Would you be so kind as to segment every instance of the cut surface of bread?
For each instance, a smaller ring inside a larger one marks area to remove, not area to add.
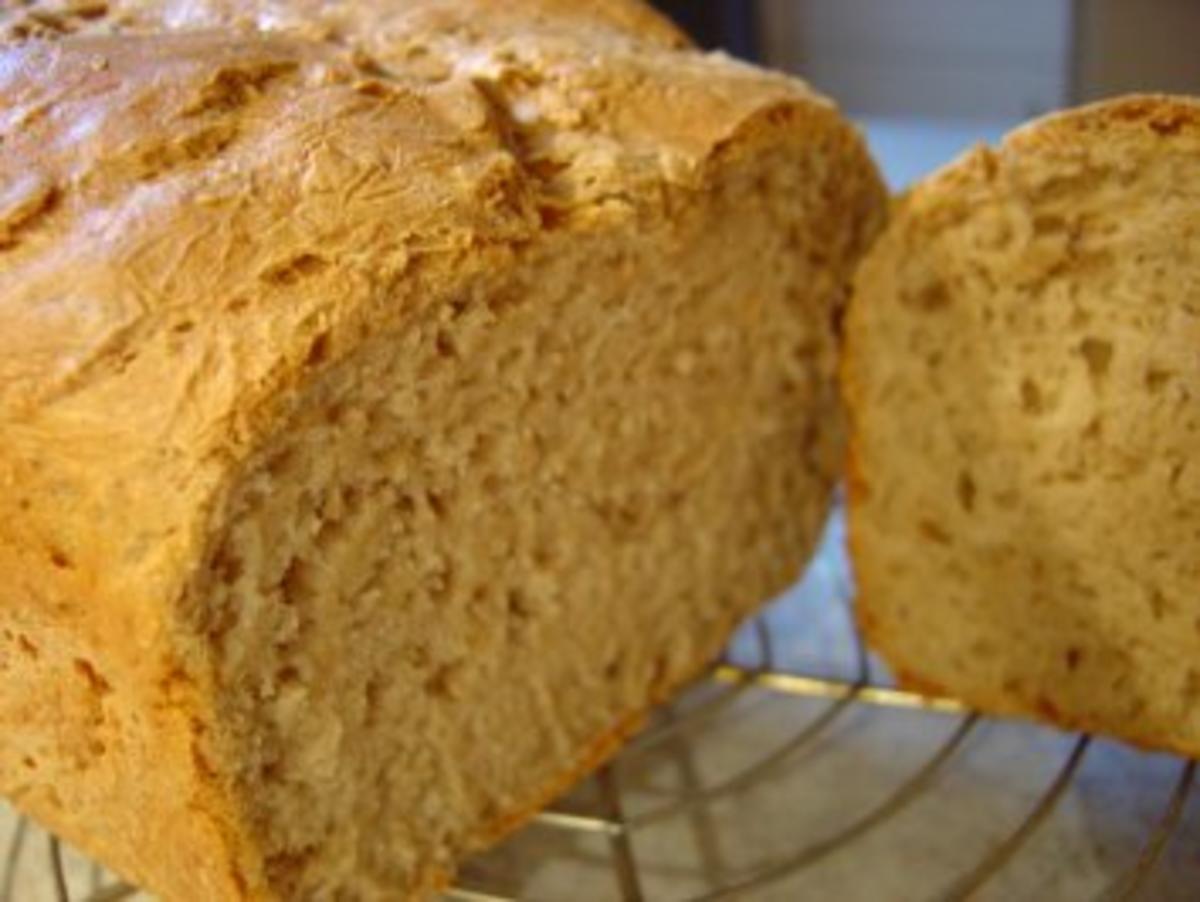
[[[674,29],[636,2],[297,3],[110,3],[87,14],[0,13],[11,42],[0,51],[0,113],[11,126],[0,153],[0,639],[0,792],[68,839],[167,900],[424,898],[448,879],[457,861],[526,818],[611,752],[651,705],[705,667],[738,621],[795,577],[814,542],[843,453],[835,370],[837,321],[855,264],[882,218],[884,192],[859,138],[830,105],[793,81],[689,50]]]
[[[891,224],[859,273],[849,321],[844,380],[851,421],[851,547],[860,590],[859,615],[867,634],[904,681],[961,697],[987,711],[1031,716],[1063,726],[1114,734],[1137,743],[1200,756],[1200,419],[1200,105],[1185,98],[1130,97],[1050,117],[1012,134],[1000,148],[975,150],[901,199]]]

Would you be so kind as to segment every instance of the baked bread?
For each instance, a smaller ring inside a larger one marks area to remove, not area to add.
[[[0,792],[70,841],[167,900],[420,898],[447,881],[457,859],[508,831],[612,752],[649,706],[702,668],[738,621],[796,574],[812,544],[843,454],[835,376],[835,324],[859,255],[883,216],[884,192],[859,138],[831,105],[794,81],[690,50],[674,28],[638,3],[618,0],[315,2],[134,1],[4,5],[0,107]]]
[[[978,148],[901,199],[890,226],[861,269],[849,319],[845,387],[851,418],[850,542],[860,591],[859,616],[869,638],[905,682],[958,696],[985,711],[1028,716],[1072,728],[1113,734],[1144,745],[1200,756],[1200,466],[1200,368],[1200,103],[1185,98],[1128,97],[1041,120],[1011,135],[998,150]]]

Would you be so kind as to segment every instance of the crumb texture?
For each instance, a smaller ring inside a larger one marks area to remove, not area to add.
[[[1192,591],[1200,574],[1200,540],[1197,531],[1200,372],[1194,357],[1200,334],[1200,105],[1170,98],[1131,98],[1053,118],[1017,132],[998,150],[976,151],[914,191],[862,270],[850,320],[846,391],[852,409],[853,543],[866,629],[901,673],[991,710],[1032,715],[1068,726],[1111,732],[1141,743],[1200,754],[1200,607]]]
[[[216,650],[225,707],[221,713],[245,787],[270,841],[269,877],[292,894],[401,885],[432,864],[441,869],[576,765],[581,749],[690,675],[717,651],[735,622],[794,578],[823,514],[840,447],[837,409],[818,373],[833,367],[827,322],[795,287],[813,279],[802,254],[764,213],[784,184],[736,185],[719,202],[724,224],[709,209],[639,235],[554,247],[507,283],[468,295],[377,341],[323,378],[314,399],[241,490],[231,526],[213,561],[222,583],[204,592],[202,614]],[[746,271],[739,241],[751,238],[782,264]]]

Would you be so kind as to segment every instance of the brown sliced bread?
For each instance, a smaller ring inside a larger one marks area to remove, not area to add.
[[[957,696],[986,711],[1029,716],[1067,727],[1112,734],[1140,744],[1200,756],[1200,461],[1200,180],[1200,103],[1183,97],[1129,97],[1046,118],[1016,132],[996,150],[980,147],[901,198],[891,224],[859,272],[849,323],[843,386],[851,417],[850,532],[862,627],[902,681]]]
[[[835,375],[836,323],[858,258],[882,219],[885,194],[859,137],[831,105],[794,81],[690,50],[674,28],[636,1],[131,2],[6,5],[0,24],[0,468],[0,791],[24,811],[166,900],[422,898],[447,880],[457,860],[518,824],[614,749],[647,709],[711,660],[735,624],[794,577],[816,537],[843,454]]]

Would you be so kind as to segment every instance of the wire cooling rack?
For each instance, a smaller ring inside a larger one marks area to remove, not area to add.
[[[651,725],[612,762],[496,850],[469,863],[446,899],[455,902],[590,900],[713,902],[717,900],[1058,900],[1200,900],[1200,815],[1191,804],[1195,763],[1140,752],[1096,739],[980,717],[953,701],[897,689],[867,652],[853,627],[838,520],[803,584],[743,630],[706,678],[657,715]],[[23,820],[13,818],[6,856],[0,864],[0,902],[114,902],[139,895]]]

